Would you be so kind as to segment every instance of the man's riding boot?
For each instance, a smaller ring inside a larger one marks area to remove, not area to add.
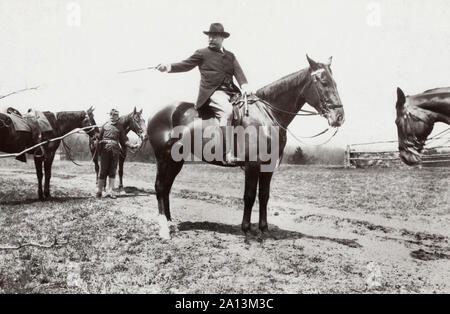
[[[102,193],[105,182],[105,179],[99,179],[98,182],[98,189],[96,195],[97,198],[101,198],[102,197]]]
[[[240,159],[233,155],[233,146],[234,146],[232,142],[233,136],[233,132],[232,127],[220,126],[224,140],[223,143],[224,159],[223,163],[226,165],[232,166],[237,164],[237,163],[241,161]]]
[[[114,199],[116,198],[115,191],[114,192],[115,184],[115,178],[109,178],[109,183],[108,192],[110,197]]]

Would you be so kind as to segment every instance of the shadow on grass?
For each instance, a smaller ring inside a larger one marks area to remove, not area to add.
[[[117,197],[120,198],[124,198],[138,196],[145,196],[154,195],[157,193],[153,190],[147,189],[142,189],[132,186],[126,186],[121,190],[127,194],[117,194]],[[119,191],[120,192],[121,191],[117,189],[117,191]]]
[[[356,240],[350,239],[343,239],[320,236],[313,236],[294,231],[284,230],[274,225],[270,225],[268,234],[265,238],[276,240],[299,239],[303,238],[317,240],[328,241],[354,248],[362,247]],[[200,230],[216,232],[225,234],[238,235],[243,235],[240,225],[232,225],[210,222],[180,222],[178,226],[179,231]],[[255,236],[260,236],[261,234],[256,224],[251,224],[251,234]]]
[[[91,196],[77,196],[75,197],[68,196],[64,197],[53,197],[43,200],[37,199],[39,198],[30,198],[18,200],[2,201],[0,201],[0,205],[12,206],[19,205],[24,205],[36,203],[44,203],[49,202],[62,203],[73,200],[85,200],[94,198]]]

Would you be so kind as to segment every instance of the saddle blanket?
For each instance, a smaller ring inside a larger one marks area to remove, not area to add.
[[[12,113],[8,115],[13,122],[16,131],[19,131],[32,133],[32,127],[33,123],[31,122],[37,121],[41,133],[53,131],[53,129],[50,124],[50,123],[44,113],[40,111],[33,111],[30,113],[28,113],[24,116],[20,116],[16,114]]]

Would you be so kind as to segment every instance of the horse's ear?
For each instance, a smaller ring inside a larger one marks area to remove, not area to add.
[[[134,107],[133,114],[136,114],[136,107]]]
[[[142,108],[139,113],[141,115],[143,112],[143,108]]]
[[[331,66],[333,57],[331,55],[328,60],[326,65],[329,66]]]
[[[406,97],[403,91],[398,86],[397,91],[397,101],[396,105],[397,109],[401,109],[404,105],[406,101]]]
[[[319,69],[320,68],[318,64],[318,63],[313,60],[307,55],[306,55],[308,62],[309,63],[312,70],[314,71]]]

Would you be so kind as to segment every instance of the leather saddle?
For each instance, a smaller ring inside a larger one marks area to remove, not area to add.
[[[248,116],[248,106],[255,104],[260,100],[256,95],[245,96],[239,93],[234,93],[230,101],[233,107],[232,112],[232,118],[231,123],[234,127],[242,124],[242,120],[244,116]],[[198,109],[197,109],[199,116],[202,120],[207,120],[215,117],[214,113],[209,106],[205,105]]]

